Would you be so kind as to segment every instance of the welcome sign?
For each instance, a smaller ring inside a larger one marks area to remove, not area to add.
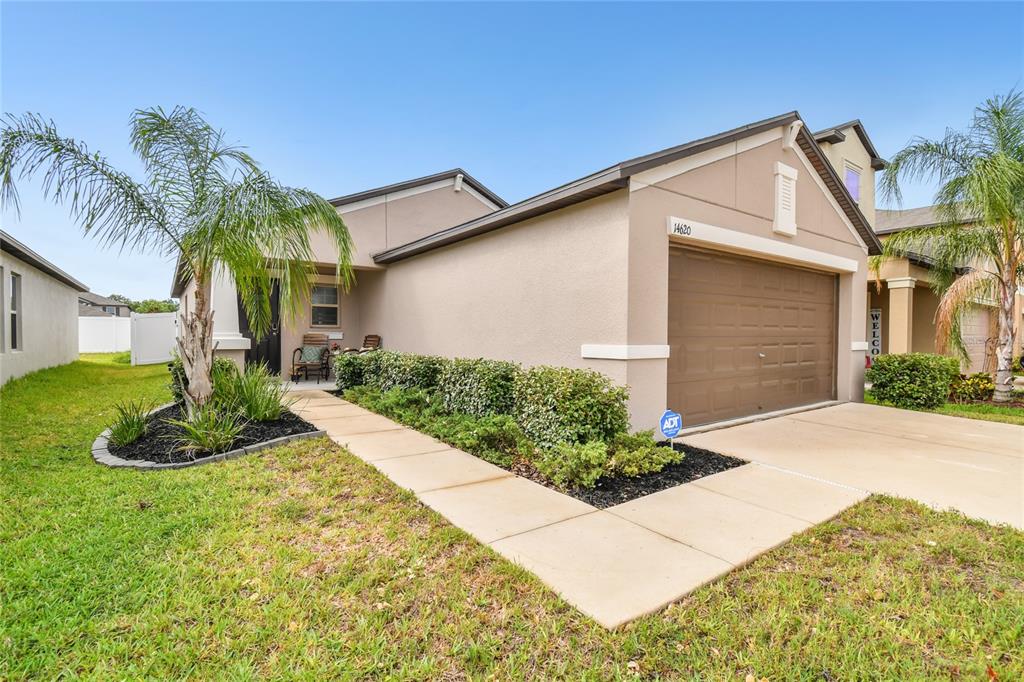
[[[882,312],[880,308],[871,308],[869,318],[870,324],[869,347],[869,356],[872,361],[881,354],[882,342],[882,321],[881,323]]]

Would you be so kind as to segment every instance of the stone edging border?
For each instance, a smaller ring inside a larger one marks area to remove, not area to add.
[[[326,431],[320,430],[285,436],[248,446],[191,461],[171,463],[159,463],[143,460],[128,460],[112,455],[108,449],[109,428],[103,431],[94,441],[92,445],[92,457],[96,463],[113,468],[130,468],[146,470],[178,469],[237,458],[243,455],[282,445],[291,441],[323,436],[327,435]],[[174,404],[168,403],[155,408],[150,413],[156,412]]]

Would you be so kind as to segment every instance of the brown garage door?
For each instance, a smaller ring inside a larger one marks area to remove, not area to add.
[[[729,254],[679,248],[670,249],[669,316],[668,407],[681,413],[686,426],[757,414],[834,398],[837,281],[834,275]]]

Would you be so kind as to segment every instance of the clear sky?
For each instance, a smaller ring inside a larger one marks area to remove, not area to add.
[[[1024,85],[1024,3],[1003,3],[520,4],[22,3],[5,1],[1,3],[0,93],[3,112],[35,111],[53,119],[64,134],[82,139],[126,170],[138,171],[128,145],[128,117],[135,107],[191,105],[243,145],[280,181],[335,196],[461,166],[511,203],[625,159],[797,108],[813,130],[860,117],[883,157],[893,154],[914,135],[939,136],[946,126],[962,127],[983,98]],[[106,252],[84,236],[63,210],[45,202],[38,182],[20,184],[23,214],[4,213],[2,227],[100,293],[162,298],[169,294],[172,266],[164,257]],[[909,189],[904,205],[930,204],[931,187]]]

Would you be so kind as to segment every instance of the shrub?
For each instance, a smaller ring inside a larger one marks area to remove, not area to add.
[[[534,462],[539,472],[561,488],[575,487],[592,488],[596,482],[605,472],[609,459],[608,448],[604,442],[595,440],[585,443],[559,443],[549,449],[542,451]]]
[[[392,351],[378,350],[366,354],[363,369],[363,384],[385,391],[395,388],[419,388],[427,390],[434,389],[444,361],[441,357],[411,354]]]
[[[113,444],[119,446],[128,445],[144,435],[147,429],[147,418],[152,406],[149,402],[141,400],[117,404],[115,408],[118,414],[114,421],[109,428],[108,440]]]
[[[605,474],[611,476],[619,475],[633,477],[648,473],[660,471],[667,466],[681,461],[684,455],[670,447],[658,446],[653,437],[653,429],[631,435],[623,434],[616,436],[608,446],[610,456]]]
[[[540,448],[549,449],[563,443],[573,444],[594,441],[608,441],[628,430],[628,415],[626,407],[628,391],[613,384],[609,378],[590,370],[538,366],[515,374],[513,389],[515,418],[527,436]]]
[[[184,403],[185,390],[188,384],[183,364],[180,357],[176,357],[167,365],[171,376],[169,386],[175,403],[180,404]],[[222,357],[215,357],[212,366],[212,376],[214,389],[216,393],[218,383],[223,383],[224,378],[229,378],[238,371],[237,366],[232,360]]]
[[[960,375],[951,382],[949,399],[954,402],[961,403],[979,400],[987,400],[991,398],[995,389],[995,382],[990,374],[983,372],[968,375]]]
[[[236,413],[220,409],[212,402],[194,409],[189,419],[167,421],[182,430],[182,434],[177,443],[179,450],[186,452],[195,457],[201,454],[216,454],[228,450],[241,433],[243,425]]]
[[[251,421],[272,421],[280,418],[285,406],[286,386],[269,369],[264,363],[249,365],[244,372],[221,372],[215,385],[214,400],[224,411],[232,411]]]
[[[513,387],[514,377],[519,368],[515,363],[481,359],[455,359],[445,362],[437,381],[437,390],[443,408],[450,412],[459,412],[479,416],[491,414],[511,414],[513,410]]]
[[[336,379],[336,385],[339,390],[344,390],[363,385],[364,381],[364,368],[366,361],[373,353],[342,353],[334,360],[334,368]]]
[[[867,371],[866,379],[872,383],[872,393],[881,402],[904,408],[934,408],[943,404],[949,395],[951,382],[959,376],[959,363],[957,359],[938,355],[921,353],[880,355]]]

